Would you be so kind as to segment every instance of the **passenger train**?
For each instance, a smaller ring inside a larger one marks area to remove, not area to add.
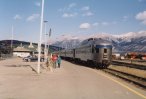
[[[72,49],[62,50],[59,52],[60,56],[64,59],[72,60],[76,62],[84,62],[90,64],[92,64],[98,68],[106,68],[110,65],[112,57],[112,44],[105,40],[92,38],[88,38],[90,39],[85,40],[77,47]]]

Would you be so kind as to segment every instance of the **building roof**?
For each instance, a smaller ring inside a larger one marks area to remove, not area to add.
[[[16,49],[15,47],[13,51],[16,52],[30,52],[30,50],[23,47],[19,47],[19,45]]]
[[[21,42],[20,46],[19,46],[13,49],[15,50],[12,51],[17,52],[37,52],[37,45],[33,45],[31,42],[30,45],[24,45],[23,47]]]

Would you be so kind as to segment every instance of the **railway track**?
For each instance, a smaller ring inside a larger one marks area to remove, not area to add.
[[[142,70],[146,70],[146,65],[138,64],[133,63],[129,63],[117,61],[112,61],[112,65],[122,66],[127,67],[138,69]]]
[[[146,78],[142,78],[131,74],[120,72],[122,71],[113,70],[115,69],[111,69],[107,68],[109,69],[105,69],[101,70],[103,71],[110,74],[123,79],[138,86],[146,90]]]

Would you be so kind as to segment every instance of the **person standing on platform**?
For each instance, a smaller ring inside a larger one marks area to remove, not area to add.
[[[56,67],[57,55],[53,54],[52,59],[53,64],[53,68],[57,68]]]
[[[57,59],[58,68],[60,68],[61,62],[61,58],[58,54]]]
[[[47,60],[47,68],[52,72],[53,71],[52,66],[53,65],[52,60],[52,54],[49,54]]]

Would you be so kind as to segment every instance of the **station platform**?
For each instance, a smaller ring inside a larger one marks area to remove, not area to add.
[[[44,63],[41,63],[44,68],[41,68],[41,72],[42,73],[38,74],[29,67],[37,68],[34,66],[37,66],[37,62],[23,62],[22,59],[18,58],[13,58],[15,59],[8,59],[1,61],[0,62],[0,99],[146,99],[146,91],[136,87],[118,78],[114,77],[99,70],[94,69],[71,63],[66,61],[62,61],[61,68],[57,68],[52,71],[54,72],[51,72],[44,67]]]

